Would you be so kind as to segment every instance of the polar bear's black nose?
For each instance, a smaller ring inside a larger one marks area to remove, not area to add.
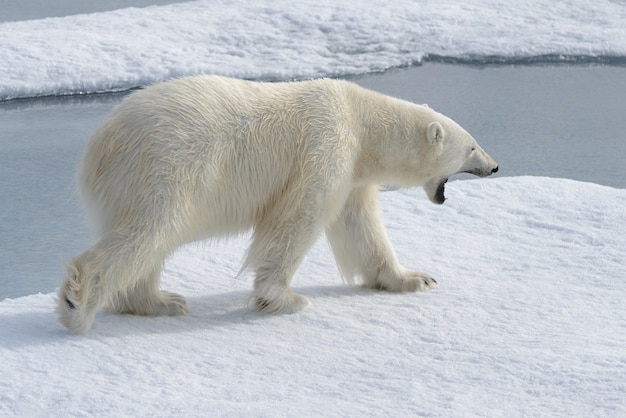
[[[492,173],[494,173],[498,172],[499,168],[497,165],[496,167],[492,169]]]

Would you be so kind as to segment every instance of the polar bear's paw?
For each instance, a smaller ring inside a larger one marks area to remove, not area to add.
[[[98,304],[98,290],[92,285],[93,281],[87,280],[84,267],[81,259],[77,258],[67,265],[67,273],[66,277],[58,291],[57,304],[57,312],[60,322],[72,332],[78,334],[83,333],[89,329],[94,320]]]
[[[80,306],[76,300],[73,300],[64,293],[62,287],[59,293],[57,309],[56,309],[60,322],[72,332],[76,334],[81,334],[85,332],[89,329],[95,318],[95,308],[93,307]]]
[[[402,274],[395,276],[390,276],[392,275],[378,277],[374,283],[365,283],[364,287],[394,292],[403,293],[429,290],[437,286],[437,281],[431,276],[425,273],[407,270],[403,270]]]
[[[161,301],[155,307],[155,315],[161,315],[174,316],[185,315],[188,313],[187,302],[183,296],[172,292],[165,291],[161,291]]]
[[[277,292],[262,292],[256,291],[250,296],[250,301],[254,308],[261,313],[268,314],[292,314],[303,310],[311,306],[309,299],[304,296],[294,293],[289,288],[285,291]]]

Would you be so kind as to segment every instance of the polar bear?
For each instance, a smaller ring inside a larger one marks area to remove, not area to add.
[[[387,237],[377,198],[379,185],[422,186],[433,203],[444,203],[444,185],[451,174],[466,172],[485,177],[497,171],[498,166],[458,124],[434,110],[361,88],[351,82],[327,79],[281,83],[252,82],[215,76],[194,76],[156,84],[129,95],[105,120],[89,141],[78,172],[78,189],[98,241],[68,264],[66,277],[59,290],[57,311],[61,322],[76,334],[88,330],[98,310],[141,315],[179,315],[188,312],[183,296],[160,290],[159,279],[164,260],[180,245],[209,237],[236,234],[253,228],[252,240],[242,270],[251,269],[255,275],[251,304],[264,313],[293,313],[308,307],[309,299],[290,290],[291,279],[307,251],[325,230],[342,276],[348,281],[359,275],[365,287],[396,292],[410,292],[432,288],[437,283],[429,274],[408,270],[399,263]]]

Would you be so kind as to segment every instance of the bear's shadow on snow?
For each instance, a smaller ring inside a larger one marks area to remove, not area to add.
[[[50,313],[34,312],[24,312],[0,315],[0,348],[16,349],[20,347],[33,346],[44,344],[56,343],[65,339],[71,334],[58,322],[56,312],[52,311]]]
[[[292,318],[295,322],[302,313],[290,315],[271,315],[258,313],[247,305],[251,290],[241,290],[202,296],[186,295],[189,306],[189,312],[187,316],[169,317],[165,316],[149,317],[98,313],[94,326],[86,334],[76,336],[72,334],[59,323],[54,307],[49,313],[35,312],[26,312],[8,315],[0,315],[0,347],[15,349],[21,347],[63,342],[128,336],[178,333],[199,330],[207,330],[244,324],[263,323],[278,318]],[[321,307],[330,300],[338,300],[336,304],[341,304],[340,299],[353,298],[369,298],[376,292],[356,286],[341,284],[297,287],[294,291],[308,297],[313,305],[309,310],[328,309],[329,306]]]
[[[297,320],[299,313],[288,315],[275,315],[258,313],[247,304],[251,291],[233,291],[231,292],[201,296],[186,296],[190,313],[184,316],[169,317],[165,316],[148,317],[108,314],[99,313],[93,327],[86,335],[114,337],[122,337],[128,335],[177,333],[199,330],[208,330],[236,325],[260,323],[278,318],[293,318]],[[309,310],[321,309],[324,300],[363,297],[371,297],[375,291],[356,286],[343,285],[324,285],[293,288],[293,291],[308,297],[313,305]]]

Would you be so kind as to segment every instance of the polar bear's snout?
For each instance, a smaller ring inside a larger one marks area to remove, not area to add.
[[[495,166],[487,168],[481,168],[468,170],[464,171],[466,173],[478,176],[479,177],[486,177],[499,171],[499,166],[496,164]]]
[[[480,177],[484,177],[489,176],[497,172],[498,172],[499,168],[498,164],[494,161],[492,166],[491,166],[485,170],[483,175],[480,175]]]
[[[482,148],[476,145],[472,149],[472,154],[470,159],[466,163],[466,169],[461,171],[480,177],[486,177],[498,172],[499,166],[496,161],[487,154]]]

